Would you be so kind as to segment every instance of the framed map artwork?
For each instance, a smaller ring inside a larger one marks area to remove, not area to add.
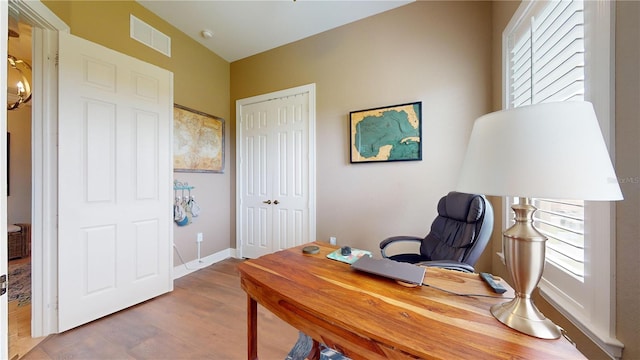
[[[351,139],[350,156],[351,163],[400,161],[422,160],[421,102],[410,103],[385,107],[350,112],[350,135]]]
[[[174,169],[175,172],[202,172],[223,173],[224,167],[224,119],[197,111],[175,104],[174,105],[174,133],[173,137]]]

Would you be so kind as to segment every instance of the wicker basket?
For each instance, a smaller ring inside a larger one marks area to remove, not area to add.
[[[16,232],[8,232],[8,256],[9,260],[13,259],[26,257],[30,255],[30,245],[31,239],[30,224],[15,224],[21,228],[21,230]]]

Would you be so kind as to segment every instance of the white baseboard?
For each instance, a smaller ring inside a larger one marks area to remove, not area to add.
[[[229,248],[203,258],[198,261],[197,259],[184,264],[179,265],[174,267],[173,272],[173,278],[174,280],[198,270],[209,266],[226,259],[232,257],[236,257],[236,249]]]

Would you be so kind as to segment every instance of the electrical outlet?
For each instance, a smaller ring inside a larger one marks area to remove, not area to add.
[[[197,233],[197,242],[202,242],[203,240],[203,233]]]

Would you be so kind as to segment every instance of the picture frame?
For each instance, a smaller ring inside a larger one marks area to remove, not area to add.
[[[224,150],[225,144],[224,119],[216,116],[211,115],[176,104],[174,104],[174,123],[173,142],[174,172],[224,173]]]
[[[350,163],[359,163],[405,161],[422,161],[422,101],[349,112],[350,134]]]

